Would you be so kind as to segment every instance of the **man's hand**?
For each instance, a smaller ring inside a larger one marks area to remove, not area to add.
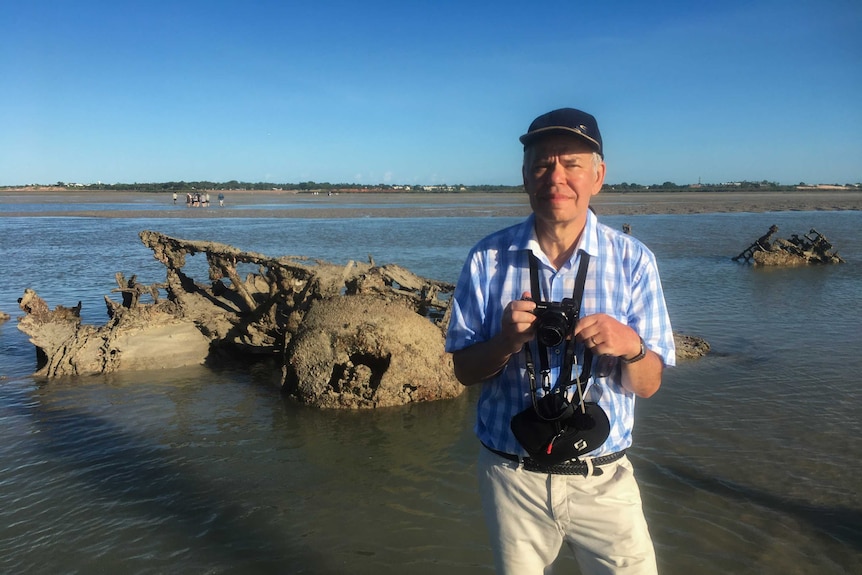
[[[534,338],[534,324],[536,317],[533,312],[537,304],[532,301],[530,292],[524,292],[521,300],[515,300],[509,303],[504,310],[500,334],[506,343],[511,355],[518,353],[525,344]]]
[[[580,319],[575,330],[575,337],[591,348],[592,352],[597,355],[610,355],[633,360],[640,352],[640,335],[630,327],[605,314],[594,314]],[[647,349],[645,357],[633,363],[622,363],[622,385],[629,391],[641,397],[650,397],[659,389],[664,365],[660,357],[655,353]]]
[[[576,338],[592,349],[593,353],[597,355],[609,355],[631,359],[640,353],[640,337],[634,330],[606,314],[595,314],[579,319],[575,331]]]
[[[535,303],[529,300],[531,293],[525,292],[520,300],[514,300],[505,307],[501,322],[501,329],[499,333],[487,341],[475,344],[453,354],[455,374],[458,380],[464,385],[472,385],[483,381],[497,374],[506,364],[511,356],[519,352],[525,344],[534,337],[534,324],[536,317],[532,312],[535,308]]]

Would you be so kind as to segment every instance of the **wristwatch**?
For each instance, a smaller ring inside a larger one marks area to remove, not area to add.
[[[631,364],[641,360],[646,356],[646,349],[644,341],[642,337],[638,339],[640,339],[640,350],[638,354],[632,358],[628,359],[624,357],[621,357],[622,362],[626,364]]]

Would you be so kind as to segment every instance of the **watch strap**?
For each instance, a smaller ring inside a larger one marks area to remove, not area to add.
[[[622,362],[627,364],[631,364],[641,360],[646,356],[646,349],[644,341],[642,337],[638,339],[640,339],[640,351],[635,357],[628,359],[624,357],[621,357]]]

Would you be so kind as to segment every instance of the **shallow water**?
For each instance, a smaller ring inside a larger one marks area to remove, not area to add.
[[[475,391],[455,400],[367,412],[333,412],[302,408],[280,395],[270,366],[261,363],[242,370],[215,370],[202,367],[44,382],[33,379],[34,351],[13,320],[0,327],[0,567],[0,572],[93,573],[491,573],[473,472],[478,447],[471,433]],[[632,460],[639,478],[662,573],[862,573],[862,453],[859,386],[862,265],[862,212],[790,212],[786,213],[607,217],[602,220],[617,228],[625,222],[656,252],[675,330],[707,338],[713,353],[667,371],[661,392],[639,403]],[[5,217],[0,212],[0,309],[17,318],[17,298],[30,286],[52,306],[82,304],[84,321],[101,324],[117,270],[147,283],[163,280],[163,269],[136,237],[145,228],[187,239],[212,240],[271,255],[305,255],[342,263],[373,256],[377,263],[396,262],[424,276],[454,281],[467,250],[480,236],[517,220],[506,218],[233,219]],[[761,270],[729,261],[775,223],[782,238],[816,228],[827,236],[849,262],[839,266]],[[205,279],[206,263],[192,258],[186,269]],[[559,564],[577,571],[565,552]]]

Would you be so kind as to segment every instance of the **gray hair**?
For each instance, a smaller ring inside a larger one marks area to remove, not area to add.
[[[528,168],[532,160],[531,150],[533,150],[535,146],[524,146],[523,163],[523,167]],[[591,152],[593,171],[597,172],[598,167],[601,163],[603,161],[601,155],[597,152]]]

